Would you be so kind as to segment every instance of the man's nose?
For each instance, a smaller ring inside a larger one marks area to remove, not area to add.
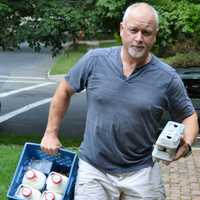
[[[139,42],[142,42],[143,40],[143,35],[141,31],[138,31],[135,36],[135,40]]]

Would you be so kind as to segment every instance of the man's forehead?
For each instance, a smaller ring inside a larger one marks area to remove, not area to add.
[[[126,25],[128,25],[130,27],[137,27],[142,26],[148,28],[155,28],[155,23],[152,19],[152,21],[149,21],[151,20],[147,21],[144,19],[133,19],[135,20],[130,19],[128,20],[126,20]]]
[[[129,14],[126,19],[126,24],[130,25],[131,26],[143,25],[147,27],[152,27],[156,26],[156,21],[155,16],[152,11],[151,11],[148,9],[141,9],[140,11],[139,7],[135,7],[137,8],[133,8],[129,13]]]

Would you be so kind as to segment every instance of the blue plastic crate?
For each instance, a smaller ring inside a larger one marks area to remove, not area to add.
[[[21,154],[16,170],[8,191],[7,196],[9,200],[21,200],[15,196],[16,191],[18,187],[22,182],[23,177],[27,169],[27,168],[32,160],[45,160],[52,161],[53,163],[52,167],[52,171],[55,170],[59,171],[60,170],[69,177],[68,182],[63,198],[63,200],[73,200],[74,198],[74,188],[77,174],[78,164],[78,157],[76,153],[69,151],[65,149],[60,149],[58,154],[54,156],[49,155],[41,151],[40,146],[39,144],[31,143],[26,143]]]

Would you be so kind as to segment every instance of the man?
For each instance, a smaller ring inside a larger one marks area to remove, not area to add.
[[[83,141],[80,148],[80,156],[79,167],[75,192],[75,200],[137,200],[142,199],[157,200],[161,200],[165,199],[164,187],[161,179],[159,165],[152,162],[152,154],[153,145],[158,137],[158,133],[159,121],[164,110],[168,110],[173,119],[184,124],[186,128],[183,138],[182,144],[177,152],[176,160],[186,155],[198,132],[197,116],[184,88],[185,87],[173,68],[162,62],[150,53],[150,51],[155,42],[159,27],[158,16],[154,8],[145,3],[137,3],[130,6],[126,11],[120,26],[120,33],[122,41],[122,47],[118,47],[92,50],[87,53],[66,76],[59,86],[56,92],[51,105],[50,110],[47,128],[41,143],[41,148],[46,152],[50,154],[56,153],[61,144],[58,138],[58,130],[65,111],[69,104],[70,98],[74,92],[78,92],[86,88],[88,108],[85,132]]]

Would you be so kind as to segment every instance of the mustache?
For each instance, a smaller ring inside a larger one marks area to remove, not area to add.
[[[132,45],[129,47],[138,48],[144,48],[146,46],[142,45]]]

